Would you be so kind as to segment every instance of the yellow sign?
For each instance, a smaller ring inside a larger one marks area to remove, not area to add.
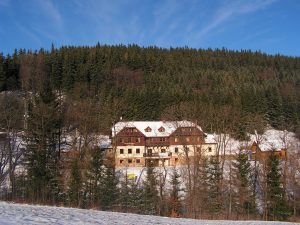
[[[129,173],[128,175],[127,173],[127,178],[130,179],[136,179],[136,175],[133,173]]]

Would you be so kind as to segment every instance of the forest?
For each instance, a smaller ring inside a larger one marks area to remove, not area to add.
[[[300,136],[300,58],[266,54],[244,50],[175,48],[141,47],[134,45],[109,46],[97,44],[93,47],[84,46],[80,47],[67,46],[59,48],[52,47],[49,51],[42,49],[36,51],[21,49],[10,55],[0,55],[0,199],[29,203],[57,205],[179,217],[218,219],[232,219],[299,220],[300,208],[300,187],[298,174],[300,170],[300,152],[283,163],[272,154],[265,163],[256,162],[254,166],[247,160],[247,156],[241,151],[230,164],[230,172],[224,170],[225,159],[218,157],[208,159],[204,157],[196,158],[190,162],[188,168],[175,168],[171,171],[162,171],[150,165],[145,169],[145,178],[138,183],[121,174],[114,168],[114,160],[103,153],[97,144],[99,135],[110,135],[110,128],[121,118],[125,120],[187,120],[194,121],[202,127],[205,132],[229,135],[239,140],[247,140],[249,133],[262,134],[268,127],[291,131]]]
[[[35,93],[41,91],[44,81],[49,82],[51,89],[62,93],[73,102],[93,101],[94,105],[99,106],[98,113],[103,115],[101,127],[96,128],[98,132],[107,133],[113,122],[118,120],[121,116],[126,120],[173,120],[185,118],[198,122],[208,132],[223,130],[222,120],[226,117],[226,124],[237,138],[241,139],[245,138],[245,132],[252,132],[259,125],[263,127],[269,125],[275,128],[299,132],[300,106],[300,58],[277,55],[268,55],[260,52],[242,51],[232,51],[225,49],[206,49],[172,48],[168,49],[153,47],[144,48],[134,45],[109,46],[97,44],[93,47],[62,47],[58,49],[53,46],[50,52],[43,49],[34,52],[30,50],[17,50],[11,55],[4,56],[0,54],[0,91],[18,91]]]

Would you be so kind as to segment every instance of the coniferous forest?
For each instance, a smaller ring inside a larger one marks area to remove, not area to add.
[[[208,131],[213,131],[221,129],[220,120],[226,118],[226,126],[232,126],[235,134],[241,138],[246,131],[252,132],[254,127],[258,124],[264,125],[268,124],[275,128],[282,128],[294,131],[299,131],[300,109],[300,59],[296,58],[277,55],[273,56],[258,52],[244,51],[231,51],[224,49],[215,49],[200,50],[185,48],[176,48],[166,49],[155,47],[143,48],[135,45],[103,46],[98,44],[94,47],[63,47],[59,49],[52,47],[51,51],[41,50],[37,51],[16,50],[14,54],[0,57],[0,91],[9,91],[18,90],[30,92],[40,92],[45,81],[49,82],[52,89],[63,92],[70,98],[94,101],[100,108],[98,113],[111,118],[103,118],[104,123],[98,128],[103,132],[110,128],[112,120],[118,120],[121,116],[127,120],[148,120],[188,118],[192,120],[196,120]]]
[[[121,179],[112,159],[104,155],[97,145],[97,134],[109,135],[111,128],[121,117],[125,120],[193,120],[202,127],[205,132],[225,133],[239,140],[247,140],[247,133],[262,132],[268,127],[300,133],[300,58],[266,54],[244,50],[232,51],[225,49],[208,49],[141,47],[134,45],[109,46],[97,44],[93,47],[77,47],[67,46],[59,48],[52,47],[50,51],[42,49],[36,51],[21,49],[10,55],[0,54],[0,173],[1,199],[43,204],[57,205],[179,217],[221,219],[259,219],[278,220],[299,219],[300,210],[299,181],[297,175],[299,168],[299,155],[283,165],[276,156],[271,155],[264,165],[251,165],[242,151],[236,156],[228,176],[224,176],[224,163],[217,158],[208,159],[202,158],[192,162],[188,170],[189,174],[187,182],[177,168],[169,172],[169,181],[163,172],[149,165],[146,169],[145,179],[137,183],[125,176]],[[262,197],[262,202],[257,202],[258,193]],[[72,151],[66,152],[66,144]],[[66,141],[66,136],[73,141]],[[8,179],[9,185],[5,184]]]

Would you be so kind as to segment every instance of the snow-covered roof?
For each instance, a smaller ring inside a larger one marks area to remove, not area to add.
[[[216,138],[215,140],[215,135],[214,134],[210,134],[206,133],[205,135],[206,135],[205,139],[205,143],[217,143]]]
[[[219,134],[213,133],[215,134],[206,134],[205,143],[217,143],[222,152],[225,149],[226,154],[232,154],[236,153],[241,149],[248,149],[252,143],[256,142],[261,150],[262,151],[279,150],[287,148],[291,152],[298,152],[300,148],[300,141],[293,132],[284,131],[272,129],[267,129],[264,133],[259,135],[257,134],[248,134],[249,138],[249,141],[240,141],[233,138],[228,134],[222,134],[224,133]]]
[[[259,148],[263,151],[273,150],[278,150],[293,147],[290,145],[295,144],[300,141],[295,137],[295,135],[293,132],[283,131],[272,129],[268,129],[270,130],[266,130],[264,134],[260,136],[260,140],[256,140],[254,135],[250,137],[252,141],[254,141],[258,142],[258,144]]]
[[[194,123],[189,121],[184,120],[182,121],[128,121],[124,122],[122,121],[115,124],[112,128],[112,136],[114,136],[119,133],[122,129],[127,128],[135,128],[137,129],[147,137],[164,137],[168,136],[174,132],[177,128],[182,127],[195,127],[202,131],[201,127]],[[146,132],[145,130],[148,126],[151,130],[152,131]],[[160,127],[164,128],[163,131],[159,131]]]

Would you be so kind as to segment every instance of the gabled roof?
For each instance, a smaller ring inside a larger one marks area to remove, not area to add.
[[[128,128],[132,128],[134,127],[138,129],[146,137],[166,137],[171,135],[177,128],[182,127],[195,127],[202,131],[201,127],[192,122],[184,120],[182,121],[128,121],[124,122],[122,121],[115,124],[112,128],[112,136],[114,136],[120,132],[120,131],[126,127]],[[148,127],[152,128],[150,132],[146,132],[144,129]],[[164,130],[165,131],[161,132],[160,133],[159,129],[163,126]]]

